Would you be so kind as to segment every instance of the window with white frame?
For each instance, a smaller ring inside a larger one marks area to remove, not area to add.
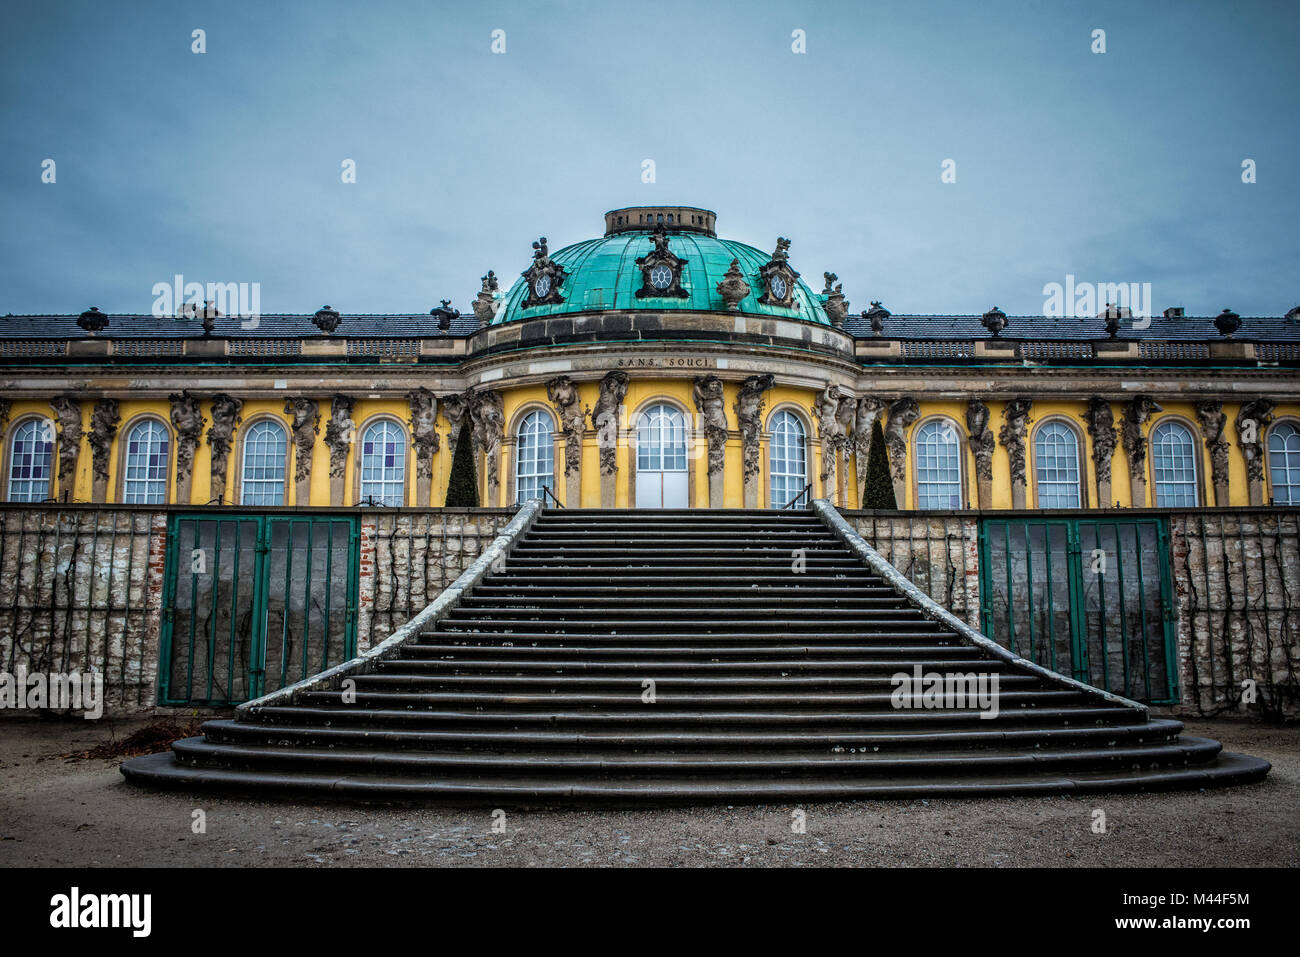
[[[398,507],[405,504],[406,441],[404,432],[398,424],[390,420],[379,420],[366,428],[361,443],[359,503]]]
[[[52,466],[54,446],[54,434],[52,422],[42,419],[28,419],[18,424],[12,433],[9,458],[8,500],[12,502],[40,502],[51,497]]]
[[[153,419],[146,419],[131,428],[127,434],[122,487],[122,501],[126,504],[161,504],[166,503],[169,459],[169,433],[162,423]]]
[[[770,507],[778,509],[783,508],[802,492],[807,483],[806,454],[806,431],[800,418],[787,410],[779,410],[773,415],[769,425],[770,436],[769,449]]]
[[[917,431],[914,443],[916,475],[917,505],[918,509],[956,509],[962,507],[961,468],[961,450],[958,430],[949,421],[933,420],[921,426]]]
[[[287,448],[287,432],[283,426],[273,421],[264,419],[254,422],[244,435],[240,493],[241,504],[259,506],[279,506],[285,503]]]
[[[1270,428],[1268,440],[1269,471],[1272,503],[1280,505],[1300,505],[1300,428],[1290,422],[1281,422]]]
[[[1150,445],[1155,491],[1155,503],[1157,507],[1194,507],[1199,504],[1195,444],[1191,431],[1184,425],[1174,420],[1158,423],[1151,433]]]
[[[686,419],[680,411],[666,404],[659,404],[643,412],[639,419],[637,433],[637,468],[641,471],[685,471],[687,467],[686,430]]]
[[[534,498],[544,498],[543,488],[547,488],[554,492],[554,447],[552,418],[543,410],[534,410],[526,415],[517,432],[516,501],[522,503]]]
[[[1035,435],[1035,473],[1038,508],[1081,508],[1080,458],[1078,438],[1073,429],[1061,422],[1050,421],[1040,426]]]

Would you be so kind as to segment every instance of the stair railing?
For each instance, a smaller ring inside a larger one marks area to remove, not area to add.
[[[807,483],[801,491],[788,502],[781,507],[781,511],[792,507],[801,499],[805,499],[804,507],[808,507],[807,497],[812,487],[812,483]]]
[[[553,501],[556,507],[561,508],[565,507],[558,499],[551,490],[549,486],[543,485],[542,488],[544,494],[543,503],[548,498]]]

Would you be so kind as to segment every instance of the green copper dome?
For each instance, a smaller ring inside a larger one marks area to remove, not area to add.
[[[798,309],[758,302],[765,289],[759,270],[773,258],[772,253],[735,241],[718,238],[712,231],[714,214],[689,207],[636,207],[607,213],[607,235],[563,247],[549,257],[567,272],[560,289],[564,302],[524,307],[529,285],[522,276],[511,286],[492,324],[600,311],[716,311],[793,319],[831,325],[819,299],[800,279],[795,282],[792,300]],[[637,296],[647,283],[637,259],[654,251],[653,229],[664,224],[670,253],[687,261],[681,271],[680,286],[686,297]],[[730,311],[716,288],[727,273],[734,259],[751,291]]]

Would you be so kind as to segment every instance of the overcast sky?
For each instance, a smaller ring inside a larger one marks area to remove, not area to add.
[[[1041,313],[1046,282],[1151,282],[1155,308],[1181,303],[1192,314],[1281,315],[1300,301],[1300,3],[1156,2],[663,2],[255,2],[6,0],[0,34],[0,313],[149,312],[157,281],[260,282],[262,312],[426,312],[443,297],[465,312],[487,268],[511,282],[530,262],[532,240],[545,233],[553,249],[601,234],[606,209],[637,204],[689,204],[717,210],[719,234],[770,250],[778,235],[792,238],[791,263],[819,290],[822,271],[837,272],[855,312],[877,298],[895,313]],[[356,161],[356,184],[340,182],[343,160]],[[191,53],[193,30],[206,31],[206,54]],[[56,183],[41,182],[44,159],[56,160]],[[806,54],[792,53],[793,30],[806,31]],[[1256,161],[1257,183],[1242,183],[1244,159]],[[940,182],[944,160],[956,161],[956,183]],[[505,30],[506,53],[491,53],[494,29]],[[1094,29],[1105,29],[1106,53],[1092,53]],[[644,159],[655,161],[656,182],[642,183]]]

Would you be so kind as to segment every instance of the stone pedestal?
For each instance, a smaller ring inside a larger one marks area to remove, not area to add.
[[[1131,506],[1136,508],[1147,507],[1147,485],[1145,475],[1137,473],[1130,472]]]
[[[1012,496],[1012,507],[1016,509],[1022,509],[1026,508],[1026,486],[1021,482],[1013,482],[1011,486]]]
[[[709,484],[709,508],[722,508],[724,505],[724,497],[725,493],[724,484],[725,474],[722,469],[708,476]]]
[[[616,503],[616,487],[617,473],[602,473],[601,478],[601,508],[614,508]]]
[[[566,476],[564,504],[566,508],[581,508],[581,472],[579,468],[571,471]]]
[[[330,484],[330,504],[337,507],[344,505],[345,483],[345,474],[339,474],[337,475],[331,475]]]
[[[987,477],[979,477],[977,480],[977,485],[978,507],[983,510],[992,508],[992,481],[991,476]]]

